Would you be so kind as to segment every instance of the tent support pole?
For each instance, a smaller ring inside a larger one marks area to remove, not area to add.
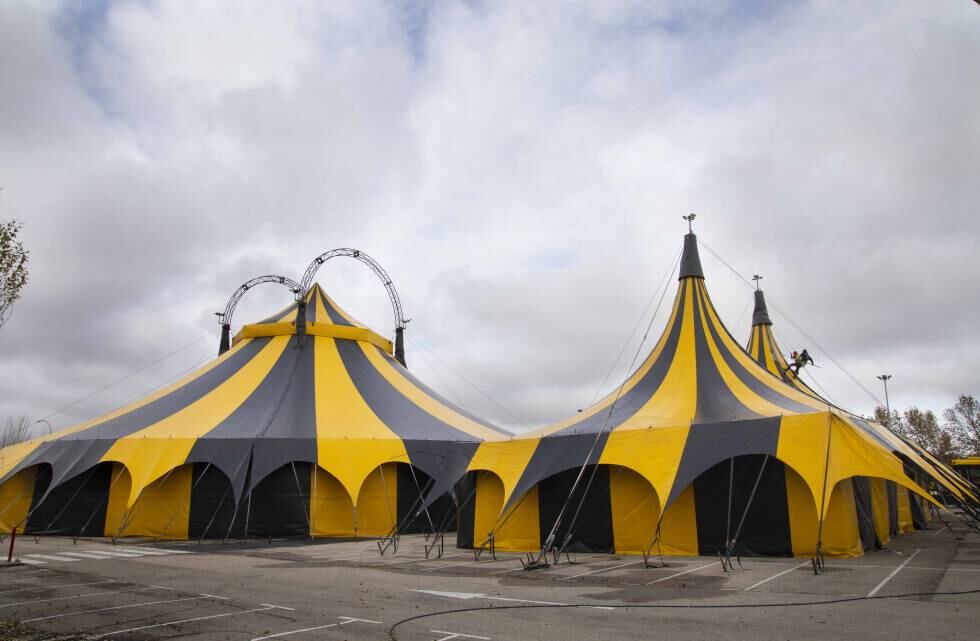
[[[770,455],[766,454],[762,463],[745,508],[739,522],[734,535],[729,541],[726,552],[726,560],[729,568],[734,569],[731,561],[731,557],[735,550],[738,538],[752,504],[769,459]],[[736,558],[741,566],[740,555],[737,555]]]
[[[304,503],[303,498],[303,494],[302,487],[299,481],[297,472],[295,466],[295,462],[290,462],[292,469],[298,492],[299,492],[301,504]],[[308,532],[312,531],[311,527],[310,514],[308,510],[304,509],[303,513],[307,521]],[[303,508],[306,508],[305,504]]]
[[[822,551],[822,531],[825,515],[825,509],[827,490],[832,432],[832,415],[828,412],[828,433],[826,446],[824,471],[821,498],[815,554],[812,560],[814,574],[821,574],[824,570],[824,561]]]

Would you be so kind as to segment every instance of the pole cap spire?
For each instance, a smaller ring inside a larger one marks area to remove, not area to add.
[[[753,326],[760,325],[772,325],[772,322],[768,313],[767,307],[762,289],[758,289],[754,292],[755,300],[752,323]]]
[[[704,278],[704,275],[700,260],[698,249],[696,236],[692,230],[692,223],[696,215],[692,213],[687,216],[682,216],[683,219],[688,222],[689,231],[684,238],[684,245],[680,263],[679,280],[690,277],[695,277]]]

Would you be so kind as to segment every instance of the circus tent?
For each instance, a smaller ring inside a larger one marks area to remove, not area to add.
[[[418,506],[433,477],[460,477],[481,441],[505,439],[506,433],[438,396],[395,360],[391,342],[353,319],[316,284],[306,293],[305,302],[238,331],[230,350],[173,385],[90,422],[0,451],[0,532],[18,526],[28,532],[117,536],[137,535],[170,538],[303,535],[321,536],[386,535],[396,530],[429,529],[456,515],[448,498],[419,515]],[[297,333],[297,313],[304,313],[304,332]]]
[[[853,478],[870,478],[907,489],[929,502],[933,498],[905,472],[908,463],[942,485],[948,485],[914,449],[881,427],[838,409],[802,385],[795,385],[750,356],[726,329],[708,293],[694,233],[685,236],[674,305],[665,330],[645,360],[613,394],[569,419],[504,442],[482,443],[470,464],[461,500],[459,539],[461,546],[518,550],[584,550],[622,553],[715,554],[725,549],[745,554],[813,556],[817,550],[832,556],[855,556],[875,545],[874,532],[857,512]]]

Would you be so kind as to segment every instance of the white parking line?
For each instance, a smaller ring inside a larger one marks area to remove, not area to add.
[[[38,554],[29,554],[24,556],[33,560],[57,561],[68,562],[77,562],[79,559],[72,558],[68,557],[64,557],[52,555]]]
[[[113,558],[104,555],[97,552],[58,552],[58,554],[65,554],[69,556],[76,556],[83,559],[94,559],[98,561],[105,561],[106,559]]]
[[[185,554],[194,554],[194,552],[185,550],[179,550],[168,548],[133,547],[118,546],[118,549],[126,552],[130,552],[154,555]]]
[[[270,610],[275,608],[275,606],[268,606],[259,608],[205,616],[167,622],[115,631],[106,633],[89,638],[92,639],[98,639],[110,636],[132,632],[192,622],[253,613]]]
[[[137,558],[141,555],[132,553],[126,552],[103,550],[95,550],[89,549],[84,551],[87,552],[104,555],[108,557]]]
[[[338,627],[354,622],[362,622],[375,624],[379,625],[383,623],[379,621],[368,620],[351,617],[340,616],[341,621],[337,623],[283,632],[255,638],[250,641],[262,641],[268,639],[276,638],[306,632]]]
[[[812,564],[812,560],[807,560],[807,561],[780,572],[745,588],[745,591],[749,591],[766,583],[782,576],[790,573],[798,569]]]
[[[644,585],[650,585],[658,583],[707,568],[715,565],[719,565],[719,561],[714,561],[714,562],[693,568],[651,581]]]
[[[430,630],[431,633],[442,634],[448,635],[434,641],[450,641],[456,639],[475,639],[485,641],[491,641],[490,637],[479,636],[460,633],[437,630]]]
[[[904,562],[897,567],[884,579],[868,593],[867,597],[873,597],[893,578],[909,563],[922,551],[921,548],[917,548]]]
[[[17,560],[24,564],[33,565],[43,565],[47,563],[45,561],[41,561],[24,558],[20,558]]]
[[[640,560],[612,566],[609,566],[586,572],[562,578],[561,581],[565,581],[581,577],[595,574],[642,563],[645,561]]]
[[[201,599],[204,597],[189,597],[177,599],[154,601],[95,609],[86,610],[52,615],[25,620],[22,622],[27,623],[52,619],[61,618],[83,614],[116,610],[162,604],[181,602]]]

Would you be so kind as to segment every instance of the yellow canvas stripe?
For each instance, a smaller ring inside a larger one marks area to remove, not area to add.
[[[822,532],[822,551],[825,556],[836,558],[850,558],[862,556],[864,552],[860,539],[859,528],[852,479],[848,478],[839,482],[833,489],[825,516]]]
[[[391,461],[409,462],[402,440],[373,411],[357,390],[342,361],[334,339],[320,336],[314,338],[314,363],[315,375],[318,464],[337,478],[352,497],[357,497],[364,479],[380,464]]]
[[[529,432],[523,435],[516,435],[515,438],[538,437],[557,432],[562,430],[603,411],[608,411],[609,406],[617,397],[627,393],[638,384],[643,377],[660,357],[676,318],[680,312],[680,304],[682,288],[687,287],[691,279],[685,279],[678,288],[675,298],[672,313],[664,331],[653,350],[637,370],[630,376],[620,392],[618,388],[595,404],[572,417],[550,426]],[[692,292],[688,291],[687,300],[689,300]]]
[[[644,430],[650,428],[671,427],[690,424],[695,415],[697,407],[697,367],[693,307],[695,303],[690,291],[685,303],[676,352],[665,377],[658,389],[634,415],[613,431]],[[687,286],[692,288],[693,279],[685,279]]]
[[[504,491],[501,507],[509,501],[514,490],[540,441],[540,437],[539,438],[515,439],[507,441],[485,442],[481,443],[469,464],[467,471],[487,470],[491,471],[499,477],[503,485]]]
[[[108,537],[115,536],[138,536],[177,540],[186,539],[188,535],[192,465],[181,465],[146,487],[132,508],[127,509],[126,502],[131,489],[131,480],[128,472],[121,464],[113,464],[104,535]]]
[[[614,550],[616,554],[642,554],[650,547],[660,513],[660,503],[655,491],[642,476],[631,470],[620,467],[609,468],[610,485],[609,490],[614,540]]]
[[[728,365],[724,360],[708,326],[709,321],[706,310],[702,310],[701,322],[703,327],[703,335],[714,363],[722,379],[736,399],[752,411],[762,416],[778,416],[784,414],[793,414],[797,412],[782,407],[760,396],[748,387]],[[750,371],[750,375],[755,374]]]
[[[777,458],[794,469],[807,483],[811,490],[816,505],[821,505],[821,495],[825,513],[829,503],[831,489],[841,480],[854,476],[869,476],[890,480],[919,494],[934,503],[934,499],[904,474],[902,463],[893,455],[861,435],[859,430],[848,423],[834,413],[827,413],[785,416],[781,419]],[[829,462],[827,458],[828,430],[831,430]],[[825,461],[827,461],[826,492],[824,497],[824,480]]]
[[[875,531],[879,540],[883,545],[891,539],[890,528],[890,519],[886,485],[887,481],[879,478],[871,478],[871,484],[872,514]]]
[[[312,536],[339,537],[348,537],[355,536],[355,521],[354,504],[345,487],[332,475],[318,466],[314,466],[315,476],[311,476],[310,484]]]
[[[670,493],[690,428],[689,423],[681,426],[614,431],[608,436],[607,441],[599,460],[599,464],[616,465],[630,469],[640,475],[651,485],[657,496],[658,505],[663,505]]]
[[[316,295],[314,299],[315,301],[315,323],[320,324],[333,324],[333,322],[324,306],[322,296]],[[323,292],[317,284],[314,289],[318,292]]]
[[[827,410],[828,406],[790,386],[770,376],[760,376],[757,372],[761,366],[750,358],[730,336],[720,320],[706,291],[703,291],[706,311],[702,316],[707,318],[717,329],[722,342],[722,347],[730,352],[749,374],[773,390],[778,392],[790,399],[817,410]],[[771,415],[778,415],[786,411],[780,410]],[[699,284],[703,287],[703,283]]]
[[[661,527],[661,536],[657,546],[651,551],[666,555],[689,556],[695,556],[699,555],[695,501],[693,483],[683,490],[671,506],[666,509]]]
[[[195,380],[229,358],[249,341],[245,341],[231,349],[223,355],[211,361],[178,381],[147,396],[97,418],[66,429],[5,448],[0,451],[0,479],[28,456],[42,444],[101,424],[142,407],[163,397]]]
[[[133,482],[127,506],[132,506],[142,490],[151,482],[185,461],[196,440],[222,422],[250,396],[267,375],[288,344],[290,337],[275,337],[235,374],[204,397],[151,426],[117,440],[101,460],[123,463],[130,472]]]
[[[475,549],[482,548],[489,539],[496,525],[504,505],[504,487],[502,482],[496,474],[487,470],[476,471],[476,495],[471,499],[474,503],[473,541]],[[465,501],[467,497],[461,497],[460,501]]]
[[[525,552],[539,551],[541,547],[540,532],[538,487],[536,484],[520,502],[515,505],[504,518],[503,522],[498,525],[495,531],[495,545],[502,550]]]
[[[397,469],[395,463],[387,463],[378,467],[366,478],[358,495],[355,514],[356,523],[355,528],[355,535],[362,536],[386,536],[397,524]]]
[[[15,526],[22,530],[24,521],[28,514],[32,502],[37,468],[32,466],[18,472],[0,486],[0,533],[9,534]]]
[[[319,336],[370,343],[389,353],[393,353],[393,344],[371,330],[363,327],[353,327],[328,323],[307,324],[306,329],[307,336]],[[235,336],[235,341],[251,338],[279,336],[290,336],[296,334],[295,323],[273,323],[246,325]]]
[[[398,372],[394,366],[391,357],[386,357],[379,353],[374,347],[360,343],[358,345],[376,370],[400,393],[429,414],[450,425],[465,432],[470,435],[483,440],[500,440],[507,437],[500,433],[476,422],[431,397]]]

